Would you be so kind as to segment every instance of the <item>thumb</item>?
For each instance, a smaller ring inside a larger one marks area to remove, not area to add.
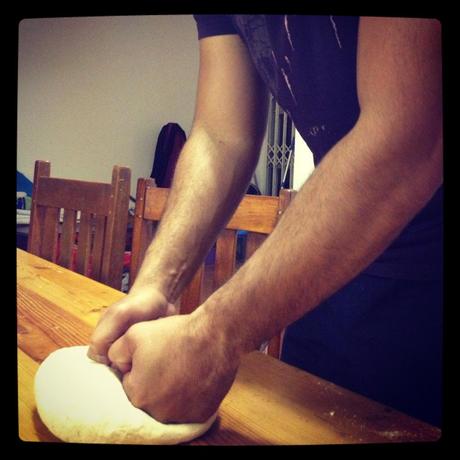
[[[130,371],[132,366],[132,351],[129,344],[129,340],[127,338],[125,334],[112,344],[108,351],[108,357],[111,363],[111,366],[115,368],[124,374]]]

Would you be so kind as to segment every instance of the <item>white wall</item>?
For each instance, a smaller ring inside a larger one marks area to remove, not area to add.
[[[294,160],[293,183],[293,189],[299,190],[306,180],[314,170],[313,155],[311,151],[297,130],[296,129],[295,136],[295,151]]]
[[[34,160],[39,159],[52,161],[52,175],[85,180],[110,181],[112,165],[118,164],[132,167],[132,194],[134,194],[136,177],[150,175],[157,137],[162,126],[169,122],[178,122],[188,135],[193,117],[198,67],[198,43],[193,16],[178,15],[160,16],[140,16],[28,19],[21,21],[19,30],[17,168],[32,180]]]
[[[264,194],[266,193],[266,178],[267,156],[267,130],[266,130],[263,141],[261,147],[259,160],[255,172],[255,177],[252,178],[251,182],[257,185],[261,193]]]

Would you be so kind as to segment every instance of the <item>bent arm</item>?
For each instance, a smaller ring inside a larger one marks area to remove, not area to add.
[[[429,200],[442,183],[442,93],[440,27],[436,21],[404,19],[364,18],[360,21],[358,59],[358,92],[362,112],[354,128],[333,147],[301,189],[271,235],[247,263],[222,287],[211,296],[194,314],[204,327],[220,340],[233,345],[233,351],[238,354],[257,348],[260,344],[313,308],[349,281],[373,261],[392,242],[408,223]]]
[[[203,38],[200,42],[200,69],[196,109],[192,130],[178,161],[166,210],[154,240],[148,249],[142,265],[131,291],[135,292],[147,286],[153,287],[163,293],[169,302],[173,302],[191,279],[195,271],[206,255],[221,228],[230,217],[246,190],[257,163],[266,124],[267,100],[265,89],[255,70],[245,47],[238,36],[233,35]]]
[[[200,41],[200,67],[196,110],[191,133],[179,157],[165,212],[153,241],[148,248],[137,276],[127,296],[111,306],[101,318],[92,335],[88,356],[100,362],[108,363],[108,351],[111,345],[126,332],[131,325],[176,313],[174,302],[191,279],[222,227],[229,218],[245,192],[256,166],[265,129],[267,104],[265,88],[256,73],[246,49],[237,35],[226,35],[206,38]]]

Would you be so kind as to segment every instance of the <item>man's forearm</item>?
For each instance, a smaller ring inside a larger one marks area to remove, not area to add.
[[[195,127],[180,156],[177,166],[166,209],[155,238],[146,253],[143,263],[131,291],[147,285],[159,289],[173,303],[181,291],[191,279],[195,271],[206,255],[221,228],[229,218],[245,192],[257,163],[258,153],[257,145],[229,145],[208,135],[206,130],[199,127]]]
[[[196,313],[212,331],[221,331],[238,350],[247,351],[255,348],[317,305],[354,277],[378,256],[391,242],[417,212],[430,198],[442,182],[441,147],[440,142],[428,152],[421,151],[419,158],[406,160],[398,151],[398,145],[385,144],[385,135],[380,143],[374,138],[369,142],[370,131],[365,127],[352,130],[324,159],[297,195],[273,232],[265,242],[229,282],[211,296]]]

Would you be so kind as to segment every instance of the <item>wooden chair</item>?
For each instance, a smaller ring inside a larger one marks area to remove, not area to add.
[[[247,232],[245,240],[245,259],[249,258],[271,232],[293,197],[295,192],[291,190],[282,190],[279,197],[251,195],[245,195],[234,214],[216,241],[214,271],[210,289],[204,291],[204,280],[208,265],[204,264],[199,268],[193,279],[181,295],[180,302],[180,313],[190,313],[201,304],[210,292],[217,289],[229,279],[237,268],[236,254],[238,241],[237,236],[237,230],[243,230]],[[156,187],[153,180],[140,178],[137,184],[136,205],[134,221],[132,252],[130,274],[130,285],[133,282],[143,259],[146,250],[153,237],[156,223],[161,219],[170,189]],[[267,347],[268,354],[279,358],[281,349],[282,331],[270,341]]]
[[[34,254],[102,282],[120,290],[121,286],[127,226],[130,188],[130,168],[114,165],[111,183],[101,183],[50,177],[50,162],[36,161],[33,186],[31,216],[28,241],[28,251]],[[77,212],[80,217],[77,221]]]

